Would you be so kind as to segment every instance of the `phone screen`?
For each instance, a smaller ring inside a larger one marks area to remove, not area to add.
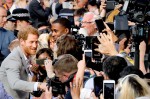
[[[104,83],[103,88],[104,86],[104,93],[103,91],[104,95],[104,99],[115,99],[114,96],[115,98],[114,94],[115,96],[114,92],[115,84],[111,82],[110,83],[106,82],[108,83]]]
[[[99,44],[99,40],[98,40],[97,36],[93,36],[92,43],[92,58],[95,59],[101,59],[102,55],[102,54],[94,50],[95,49],[99,47],[93,43],[95,43]]]
[[[91,62],[92,52],[92,50],[84,50],[85,58],[86,64],[90,62]]]
[[[36,64],[40,65],[44,65],[44,61],[47,59],[36,59]]]
[[[92,50],[84,50],[85,58],[91,58],[92,56]]]
[[[104,30],[105,28],[105,26],[102,19],[97,19],[99,20],[95,20],[96,25],[99,32],[103,32],[101,31]]]
[[[98,76],[94,78],[94,92],[97,97],[99,96],[101,91],[102,91],[103,87],[103,79],[105,79],[101,76]]]

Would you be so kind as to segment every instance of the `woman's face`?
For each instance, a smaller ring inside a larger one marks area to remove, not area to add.
[[[49,46],[52,51],[54,51],[55,41],[53,38],[49,40]]]

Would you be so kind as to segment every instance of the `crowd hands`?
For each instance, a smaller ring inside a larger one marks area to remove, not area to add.
[[[118,52],[124,52],[127,54],[131,53],[130,52],[130,50],[131,44],[125,47],[125,44],[124,44],[127,39],[127,38],[122,39],[119,43],[119,47],[117,52],[114,42],[115,43],[118,39],[112,30],[111,30],[105,23],[106,29],[103,30],[97,38],[99,42],[94,44],[98,47],[95,49],[94,50],[100,53],[110,57],[118,56],[121,54]],[[109,78],[103,71],[99,71],[93,70],[90,68],[89,69],[86,65],[85,56],[83,53],[82,57],[82,61],[81,59],[77,64],[78,69],[74,81],[69,83],[69,90],[71,94],[72,99],[82,99],[81,97],[83,97],[80,95],[84,95],[80,92],[83,92],[81,91],[87,88],[84,88],[84,74],[86,70],[90,72],[90,75],[104,76],[104,80],[108,80]],[[141,72],[142,70],[143,75],[147,73],[143,63],[144,56],[146,49],[146,45],[144,41],[143,40],[140,44],[139,48],[140,52],[140,66],[139,68]],[[43,91],[44,91],[44,98],[46,99],[50,99],[54,98],[52,91],[52,87],[45,86],[46,83],[42,83],[44,84],[40,84],[39,89]],[[52,60],[48,59],[46,59],[44,65],[47,72],[47,76],[50,78],[53,78],[55,75],[53,71]],[[93,91],[91,91],[90,96],[89,98],[96,99],[104,99],[103,93],[102,93],[97,97]],[[56,97],[61,99],[65,98],[65,95],[59,95]],[[118,87],[120,83],[122,83],[123,82],[118,82],[117,84],[116,82],[116,87]],[[137,78],[144,81],[142,82],[147,82],[142,78]],[[146,92],[148,93],[143,93],[146,94],[144,95],[149,97],[148,94],[150,93]],[[133,62],[130,62],[130,60],[126,60],[129,62],[133,65]],[[148,89],[144,89],[148,91],[150,90]],[[34,67],[33,71],[33,73],[35,69]],[[35,67],[39,67],[37,66],[32,66]],[[86,99],[85,96],[83,99]],[[121,78],[119,79],[123,79],[125,78]],[[132,61],[134,60],[132,59],[131,59]],[[134,66],[133,66],[134,68],[136,67]],[[138,75],[137,73],[136,77]],[[135,92],[134,88],[133,89]],[[68,90],[67,88],[66,91]],[[89,89],[92,90],[94,89]],[[141,96],[136,96],[139,97]],[[66,36],[65,34],[64,36]],[[119,97],[118,99],[120,99]],[[37,71],[36,72],[37,74]]]
[[[101,0],[98,6],[96,0],[77,0],[71,1],[72,7],[66,11],[74,10],[73,15],[74,25],[78,28],[80,28],[76,34],[80,35],[84,35],[84,39],[89,36],[91,37],[96,36],[97,42],[90,46],[96,46],[96,48],[91,50],[97,52],[102,55],[98,61],[90,55],[90,63],[88,57],[83,53],[86,49],[86,40],[82,41],[80,39],[75,39],[76,37],[72,33],[71,29],[72,24],[70,20],[68,20],[70,16],[64,16],[67,18],[60,18],[63,10],[63,3],[68,0],[41,0],[35,3],[36,0],[27,0],[25,4],[23,3],[14,2],[12,0],[11,4],[5,1],[5,4],[12,5],[14,6],[12,8],[8,6],[12,15],[19,14],[25,7],[26,11],[21,13],[30,14],[32,21],[23,17],[21,20],[16,17],[15,21],[8,18],[5,25],[0,26],[13,32],[19,35],[17,36],[15,35],[17,39],[11,42],[8,47],[11,52],[9,57],[5,59],[1,66],[0,72],[3,71],[9,76],[11,74],[15,75],[12,82],[8,81],[10,85],[10,89],[14,91],[14,92],[10,92],[6,87],[6,92],[11,95],[13,99],[17,98],[21,99],[25,98],[13,93],[17,93],[16,91],[30,92],[30,98],[33,99],[101,99],[105,99],[103,86],[101,86],[101,90],[98,95],[95,92],[94,77],[101,77],[104,79],[99,83],[103,83],[103,80],[115,80],[115,90],[114,95],[116,96],[115,99],[142,99],[139,97],[146,97],[146,99],[150,99],[149,72],[149,68],[144,64],[147,45],[145,40],[140,41],[139,48],[139,57],[140,55],[139,64],[139,68],[136,67],[134,58],[130,56],[131,54],[131,49],[133,46],[132,37],[123,36],[123,38],[116,35],[115,30],[109,25],[113,23],[115,15],[119,14],[121,7],[122,9],[123,4],[116,5],[112,11],[108,13],[107,4],[106,0]],[[98,27],[94,21],[98,19],[102,19],[105,28],[100,32],[98,31]],[[27,60],[19,59],[22,55],[27,57],[24,57],[31,61],[29,67],[29,74],[25,68],[25,66],[23,62]],[[23,55],[17,54],[15,52],[17,45],[20,48]],[[128,21],[128,26],[134,26],[137,24],[134,22]],[[27,38],[25,38],[18,33],[24,33],[28,31]],[[22,9],[13,8],[18,4],[22,4],[26,6],[18,7]],[[61,90],[60,88],[65,84],[65,89],[59,93],[57,92]],[[19,84],[17,85],[16,81],[25,81],[26,83]],[[4,89],[7,83],[3,82],[4,77],[0,81],[4,83]],[[16,63],[10,65],[8,61]],[[33,88],[27,88],[21,86],[29,86]],[[0,12],[5,9],[0,8]],[[26,76],[21,75],[25,72]],[[10,79],[8,76],[4,79]],[[96,67],[101,68],[95,70]],[[24,30],[25,26],[28,29]],[[12,21],[12,24],[8,23]],[[34,83],[31,85],[32,81]],[[17,55],[19,58],[16,58]],[[140,90],[137,88],[141,88]]]

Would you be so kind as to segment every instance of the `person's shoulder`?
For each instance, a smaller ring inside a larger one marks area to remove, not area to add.
[[[18,48],[20,47],[15,47],[17,48],[14,48],[12,52],[5,58],[1,65],[1,67],[5,67],[9,64],[15,65],[13,64],[15,63],[20,63],[23,56],[21,55],[21,51],[19,50],[22,50]],[[12,62],[13,62],[13,63],[12,64]]]
[[[4,30],[6,35],[16,38],[14,34],[15,33],[11,31],[4,29],[6,30]]]
[[[4,31],[3,32],[9,33],[13,33],[13,32],[8,30],[4,28],[0,30]]]

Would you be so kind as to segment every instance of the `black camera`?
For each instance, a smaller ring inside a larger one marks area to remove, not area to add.
[[[126,9],[127,7],[126,11],[128,15],[128,19],[134,22],[142,23],[146,21],[148,20],[145,20],[149,18],[146,18],[150,16],[147,16],[147,14],[150,10],[150,1],[148,0],[125,0],[125,4],[127,4],[126,7],[127,5]],[[126,3],[127,2],[129,3]]]
[[[52,88],[53,97],[54,96],[56,96],[60,94],[64,95],[66,93],[65,88],[65,84],[60,82],[58,78],[59,77],[54,77],[50,79],[48,78],[47,77],[47,82],[48,90],[51,86]]]
[[[143,25],[144,24],[138,24],[136,25],[131,27],[132,34],[132,38],[134,42],[139,42],[139,43],[144,40],[145,42],[149,42],[145,40],[148,40],[149,39],[148,35],[149,29],[148,27]]]
[[[68,77],[68,80],[62,83],[63,82],[60,82],[58,77],[48,78],[47,77],[47,82],[48,90],[51,86],[52,88],[52,90],[53,96],[64,95],[66,94],[65,86],[66,88],[66,85],[69,89],[70,85],[70,82],[72,82],[75,76],[76,72],[72,74]],[[54,64],[55,64],[55,63],[54,62]]]

